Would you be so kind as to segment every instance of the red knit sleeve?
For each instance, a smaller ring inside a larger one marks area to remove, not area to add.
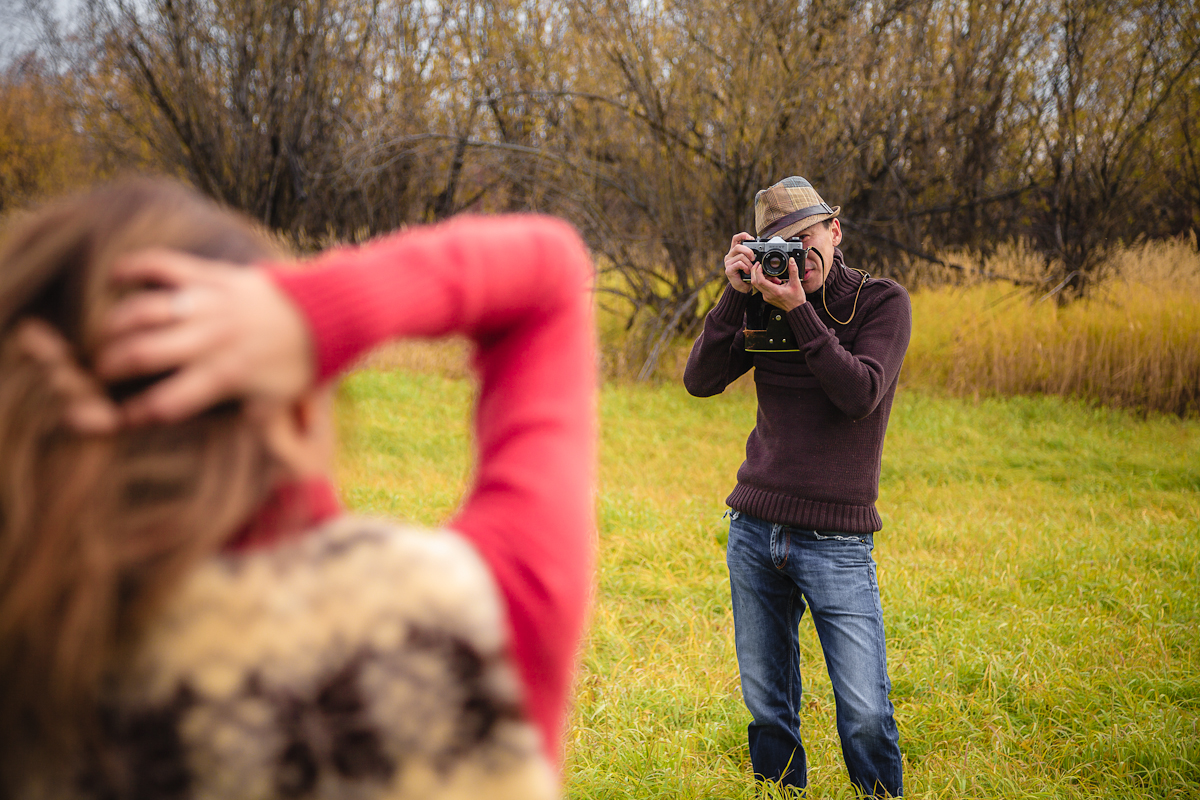
[[[567,224],[542,216],[460,218],[440,226],[409,230],[361,247],[330,252],[305,270],[272,269],[274,280],[299,305],[313,331],[320,377],[336,374],[369,348],[390,338],[465,333],[476,342],[481,391],[476,412],[477,469],[469,497],[450,525],[473,542],[491,568],[508,607],[514,659],[525,684],[529,716],[543,731],[548,755],[558,761],[571,675],[590,591],[594,522],[595,401],[596,365],[590,288],[591,262],[579,237]]]

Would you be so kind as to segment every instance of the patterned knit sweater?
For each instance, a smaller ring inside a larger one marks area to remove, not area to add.
[[[219,554],[196,570],[156,617],[109,695],[102,713],[102,748],[85,762],[84,772],[69,770],[25,795],[30,797],[246,799],[277,798],[420,798],[432,800],[556,798],[556,774],[541,750],[538,730],[523,717],[520,684],[507,658],[504,612],[490,572],[473,547],[457,534],[402,528],[383,522],[344,517],[277,546]]]
[[[738,484],[726,500],[731,508],[774,522],[814,530],[865,533],[881,530],[882,523],[876,508],[883,441],[902,362],[911,335],[911,308],[906,291],[892,280],[868,279],[845,266],[841,250],[835,250],[834,264],[826,280],[824,300],[820,291],[784,315],[798,345],[798,352],[746,353],[744,332],[749,295],[728,287],[706,318],[704,329],[693,345],[683,378],[689,393],[699,397],[713,396],[753,367],[758,404],[756,425],[747,439],[746,458],[737,475]]]

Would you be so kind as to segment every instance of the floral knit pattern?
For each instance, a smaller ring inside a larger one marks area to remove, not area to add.
[[[384,522],[343,518],[278,547],[218,555],[195,571],[150,626],[101,715],[102,747],[90,755],[65,794],[85,798],[432,798],[518,798],[532,800],[557,797],[555,776],[542,754],[538,731],[523,718],[519,683],[506,657],[506,625],[493,579],[474,549],[456,534],[399,528]]]

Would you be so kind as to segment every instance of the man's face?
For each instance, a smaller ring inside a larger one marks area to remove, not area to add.
[[[806,294],[813,294],[821,288],[833,263],[834,248],[840,244],[842,238],[839,219],[833,218],[827,228],[825,222],[819,222],[798,233],[792,238],[801,241],[805,247],[821,253],[820,259],[815,252],[810,252],[805,264],[797,264],[801,272],[801,284]]]

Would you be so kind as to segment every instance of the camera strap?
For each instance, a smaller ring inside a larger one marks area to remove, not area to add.
[[[851,315],[847,320],[842,321],[833,316],[829,310],[826,302],[825,285],[828,281],[827,279],[822,285],[822,301],[826,312],[832,320],[838,324],[845,325],[852,321],[856,313],[858,300],[862,289],[865,284],[870,277],[869,273],[857,268],[843,267],[847,269],[852,269],[862,275],[862,279],[856,292]]]

